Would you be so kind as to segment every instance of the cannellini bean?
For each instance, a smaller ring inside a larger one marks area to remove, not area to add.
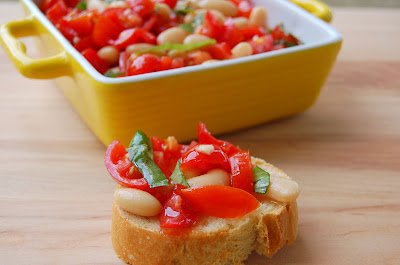
[[[153,44],[143,43],[137,43],[135,44],[130,45],[126,48],[126,52],[128,52],[130,54],[141,51],[151,48],[155,46]]]
[[[228,186],[230,183],[230,178],[229,174],[225,171],[221,169],[214,169],[212,170],[211,170],[207,173],[206,174],[195,177],[188,179],[189,186],[192,187],[197,187],[215,185],[221,185]]]
[[[191,34],[186,37],[183,42],[185,44],[192,44],[201,42],[205,41],[210,40],[210,38],[204,35],[200,34]]]
[[[237,14],[238,10],[236,6],[236,5],[229,1],[223,0],[203,0],[199,2],[200,9],[201,8],[209,10],[215,10],[220,11],[223,15],[228,16],[234,16]]]
[[[216,59],[212,59],[210,60],[205,61],[201,64],[210,64],[221,61]]]
[[[195,16],[195,14],[193,13],[189,13],[185,15],[184,19],[184,23],[190,23],[194,20]]]
[[[97,53],[100,58],[111,65],[114,65],[118,63],[119,57],[119,53],[118,49],[113,46],[106,46],[102,48],[97,52]]]
[[[252,46],[247,42],[240,42],[232,48],[231,53],[232,51],[232,58],[237,58],[252,55],[253,49],[252,51]]]
[[[183,43],[183,41],[188,34],[187,31],[186,31],[180,27],[174,27],[167,29],[160,33],[157,38],[157,43],[161,45],[161,44],[170,43]]]
[[[271,174],[270,179],[270,185],[266,194],[269,197],[274,200],[282,202],[290,202],[295,201],[299,194],[299,187],[297,183],[293,180],[286,178],[278,177]]]
[[[106,9],[106,5],[104,1],[100,0],[88,0],[87,3],[87,9],[90,11],[96,10],[100,12],[102,12]]]
[[[249,22],[247,18],[245,17],[235,17],[237,18],[233,18],[232,20],[235,25],[238,29],[241,29],[247,26],[248,26]]]
[[[160,14],[163,18],[168,19],[169,19],[170,16],[172,12],[171,8],[166,4],[164,3],[156,3],[155,9],[156,13]]]
[[[249,17],[249,24],[252,25],[265,27],[266,25],[267,16],[267,12],[265,7],[257,6],[253,8]]]
[[[128,188],[119,188],[114,193],[114,198],[117,204],[123,209],[128,212],[141,216],[147,217],[154,216],[158,215],[161,211],[162,207],[161,203],[152,195],[149,193],[141,190]]]

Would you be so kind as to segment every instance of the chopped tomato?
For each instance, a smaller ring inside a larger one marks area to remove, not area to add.
[[[65,17],[66,22],[79,36],[83,37],[88,35],[92,33],[94,23],[93,20],[93,13],[84,11],[84,12],[77,13],[69,16]]]
[[[222,149],[229,157],[240,151],[240,149],[234,145],[226,141],[221,140],[217,139],[209,132],[204,123],[200,122],[198,125],[197,129],[197,133],[198,139],[200,144],[211,144],[216,145],[222,148]]]
[[[127,75],[135,75],[142,74],[159,71],[161,65],[160,60],[157,56],[150,54],[143,54],[145,55],[138,56],[128,67],[127,71]]]
[[[168,200],[172,193],[172,186],[167,186],[152,188],[148,185],[147,181],[143,178],[141,174],[127,158],[126,156],[127,152],[125,148],[117,141],[113,141],[108,147],[104,158],[104,162],[108,172],[115,181],[122,186],[129,188],[134,188],[142,190],[150,193],[158,199],[162,203]]]
[[[229,161],[227,156],[224,152],[219,146],[211,144],[213,148],[210,153],[203,152],[199,150],[200,143],[191,148],[185,153],[182,155],[181,164],[181,170],[184,172],[192,172],[198,175],[206,173],[211,170],[217,168],[222,169],[230,173],[230,166]]]
[[[61,19],[57,25],[56,23],[56,26],[66,39],[67,38],[70,42],[74,42],[75,38],[78,35],[76,31],[67,23],[65,19]]]
[[[155,163],[156,163],[167,177],[171,175],[175,167],[177,162],[180,158],[182,154],[182,145],[179,144],[174,137],[169,138],[166,140],[155,137],[151,137],[151,140],[153,148],[153,155]]]
[[[203,63],[204,62],[212,59],[211,55],[208,52],[204,51],[194,51],[187,54],[187,65],[198,65]]]
[[[174,9],[177,3],[177,0],[155,0],[156,3],[164,3],[168,5],[171,9]]]
[[[148,16],[153,12],[154,8],[154,3],[150,0],[127,0],[133,11],[140,15],[143,19],[144,18]]]
[[[251,45],[253,50],[253,54],[257,54],[267,52],[272,50],[273,48],[273,39],[271,35],[265,35],[267,36],[253,38],[250,42],[249,40],[250,45]]]
[[[188,211],[188,208],[180,195],[174,193],[168,201],[166,202],[160,215],[160,227],[164,229],[173,228],[188,228],[194,225],[197,219],[195,215],[190,211]]]
[[[76,5],[82,0],[65,0],[68,7],[72,7],[70,8],[76,7]]]
[[[156,37],[151,33],[145,30],[138,28],[132,28],[134,29],[129,29],[125,30],[120,33],[118,38],[114,41],[114,46],[115,46],[119,49],[124,49],[128,46],[135,43],[146,43],[155,44],[156,42]]]
[[[156,28],[156,26],[158,22],[158,16],[156,15],[152,15],[149,19],[145,21],[142,27],[142,29],[150,32],[155,30]]]
[[[196,212],[203,215],[224,218],[239,218],[255,210],[260,204],[256,198],[251,194],[241,189],[228,186],[204,186],[202,187],[190,188],[181,190],[181,195],[184,201]]]
[[[185,65],[184,60],[185,59],[181,58],[177,57],[179,58],[173,58],[172,61],[171,67],[172,69],[184,67]]]
[[[172,65],[172,58],[168,56],[163,56],[160,58],[161,70],[166,70],[171,69]]]
[[[208,37],[216,39],[222,34],[223,30],[223,26],[216,16],[215,16],[209,11],[207,11],[204,15],[204,20],[203,25],[200,26],[196,29],[196,33],[208,36]]]
[[[95,69],[101,73],[105,73],[108,69],[109,68],[108,64],[99,57],[94,49],[88,48],[90,49],[83,50],[81,54],[90,62]]]
[[[64,16],[68,14],[68,8],[62,0],[59,0],[58,2],[53,5],[46,11],[46,15],[51,22],[55,24],[57,24]]]
[[[42,12],[46,12],[49,8],[56,4],[59,0],[43,0],[40,5],[40,10],[41,8]]]
[[[92,35],[92,38],[95,44],[101,47],[109,45],[111,41],[115,40],[124,29],[124,27],[114,21],[114,20],[107,16],[100,16],[96,23],[95,23]]]
[[[237,44],[244,40],[244,36],[241,30],[238,29],[235,25],[232,20],[227,20],[224,25],[224,27],[223,32],[221,40],[227,43],[231,48],[235,46]]]
[[[225,60],[223,59],[228,59],[231,57],[232,53],[230,48],[228,44],[224,42],[220,43],[218,43],[214,45],[211,46],[207,49],[208,51],[214,59]]]
[[[281,40],[285,39],[286,34],[283,29],[281,25],[277,25],[271,32],[271,34],[274,40]]]
[[[129,58],[129,54],[126,52],[121,52],[119,58],[119,67],[121,72],[126,73],[127,71]]]
[[[80,38],[78,37],[76,41],[74,39],[73,43],[74,47],[79,51],[82,52],[82,51],[90,48],[94,48],[95,46],[94,42],[93,41],[91,36],[89,36]]]
[[[253,4],[250,1],[246,0],[231,0],[237,7],[238,8],[238,12],[237,16],[249,17],[253,8]]]
[[[240,30],[243,35],[243,37],[245,40],[249,40],[251,39],[255,36],[263,36],[265,35],[265,31],[262,27],[258,26],[249,26],[245,27]]]
[[[229,158],[231,167],[231,185],[234,187],[239,188],[251,193],[253,192],[253,175],[250,155],[248,151],[240,151],[234,155]]]

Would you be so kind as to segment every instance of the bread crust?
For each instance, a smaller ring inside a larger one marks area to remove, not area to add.
[[[159,227],[158,218],[147,218],[134,215],[123,210],[117,204],[113,203],[112,230],[112,238],[113,246],[118,257],[130,265],[182,265],[186,264],[223,265],[228,264],[237,265],[242,264],[253,251],[271,258],[276,252],[287,244],[292,244],[296,240],[298,215],[296,202],[282,203],[264,200],[257,210],[239,219],[207,218],[190,231],[179,235],[166,235]],[[284,172],[260,159],[252,159],[252,163],[267,169],[272,174],[284,174]]]

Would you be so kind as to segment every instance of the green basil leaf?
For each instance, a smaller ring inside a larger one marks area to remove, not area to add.
[[[257,166],[253,168],[254,182],[254,191],[257,193],[265,194],[267,191],[270,184],[270,175],[268,172]]]
[[[110,69],[108,70],[103,74],[107,77],[109,77],[114,78],[119,77],[123,75],[123,73],[118,70]]]
[[[75,7],[77,9],[81,11],[86,10],[87,8],[87,3],[84,1],[80,1],[80,3],[79,1]]]
[[[152,152],[151,148],[152,150],[151,142],[148,136],[143,132],[139,130],[135,133],[135,134],[131,141],[129,145],[129,147],[132,147],[138,145],[147,145],[150,152],[151,150]]]
[[[171,179],[171,183],[175,184],[179,184],[184,185],[184,186],[189,187],[189,185],[182,172],[180,169],[181,163],[182,162],[178,161],[174,170],[170,178]]]
[[[194,32],[194,28],[192,24],[193,23],[183,23],[185,24],[181,24],[180,27],[189,33],[193,33]]]

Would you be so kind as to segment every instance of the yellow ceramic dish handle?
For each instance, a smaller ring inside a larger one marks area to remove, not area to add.
[[[332,19],[332,13],[330,8],[324,3],[318,0],[291,0],[291,2],[292,2],[306,10],[317,17],[329,23]]]
[[[34,59],[26,55],[26,47],[23,42],[17,39],[18,37],[31,36],[38,34],[37,27],[38,23],[33,16],[29,16],[20,20],[12,21],[1,26],[0,29],[0,41],[4,47],[7,53],[20,73],[29,78],[44,79],[57,77],[69,74],[69,68],[68,57],[65,51],[59,53],[59,54],[46,58]]]

